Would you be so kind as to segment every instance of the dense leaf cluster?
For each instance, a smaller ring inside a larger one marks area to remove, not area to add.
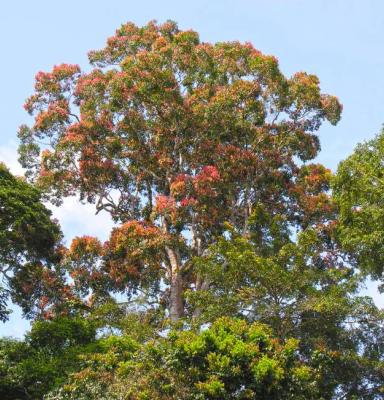
[[[36,272],[47,273],[49,265],[58,262],[60,257],[58,250],[61,238],[61,232],[57,223],[51,219],[51,213],[41,202],[41,192],[21,178],[14,177],[9,171],[4,164],[0,164],[0,271],[1,279],[4,284],[0,286],[0,320],[6,320],[8,313],[6,303],[10,296],[23,305],[26,312],[30,311],[31,307],[27,300],[23,301],[22,297],[33,292],[38,297],[38,293]]]

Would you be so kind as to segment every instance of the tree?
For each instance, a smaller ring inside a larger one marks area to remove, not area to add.
[[[363,278],[347,263],[342,261],[343,252],[335,249],[337,244],[331,239],[336,231],[328,226],[325,230],[317,231],[311,227],[299,233],[296,244],[287,239],[281,217],[272,221],[266,221],[260,213],[251,225],[258,225],[267,242],[264,246],[259,246],[263,241],[258,234],[249,240],[238,235],[224,239],[220,239],[216,245],[211,247],[208,255],[196,260],[196,268],[210,280],[209,288],[198,291],[187,291],[188,306],[202,310],[195,322],[198,326],[209,324],[219,317],[230,316],[266,324],[281,342],[294,337],[298,342],[297,353],[302,360],[310,361],[313,354],[321,354],[325,357],[317,364],[323,375],[317,382],[322,399],[347,398],[381,399],[384,368],[382,360],[384,342],[381,332],[384,326],[384,314],[375,305],[371,298],[358,295]]]
[[[58,261],[58,250],[60,246],[61,232],[57,223],[51,219],[51,213],[41,202],[41,192],[29,184],[24,179],[15,177],[11,174],[4,164],[0,164],[0,271],[4,285],[0,290],[0,320],[5,321],[9,312],[7,311],[6,304],[10,297],[23,307],[26,313],[31,312],[31,301],[32,291],[38,297],[43,294],[42,288],[38,289],[39,283],[39,275],[51,275],[50,266]],[[51,278],[56,280],[57,276]]]
[[[333,184],[334,196],[340,210],[340,219],[339,236],[344,248],[353,256],[353,262],[361,268],[366,274],[370,274],[375,279],[383,279],[384,227],[384,210],[383,196],[384,186],[383,182],[384,170],[384,136],[383,132],[374,139],[362,144],[358,145],[353,154],[340,163]]]
[[[5,400],[42,399],[45,394],[57,387],[65,383],[70,373],[77,371],[81,368],[81,363],[78,358],[80,354],[85,354],[91,351],[95,351],[96,331],[91,322],[77,318],[60,317],[49,321],[36,321],[31,330],[26,336],[24,341],[7,338],[0,339],[0,397]]]
[[[20,160],[30,175],[58,204],[64,196],[79,194],[81,199],[95,204],[97,212],[105,210],[122,225],[113,231],[109,242],[100,247],[93,240],[92,255],[100,256],[98,263],[79,265],[79,259],[89,261],[88,257],[75,257],[75,267],[101,284],[100,276],[108,289],[133,294],[143,291],[166,304],[171,320],[176,321],[185,314],[185,293],[187,289],[198,291],[207,287],[210,283],[194,269],[192,258],[206,254],[211,244],[227,233],[228,224],[242,235],[248,235],[250,218],[260,204],[271,214],[284,214],[293,227],[310,223],[296,208],[304,202],[306,193],[298,193],[295,187],[302,169],[296,163],[314,158],[320,148],[316,133],[324,119],[336,125],[340,117],[341,106],[336,98],[320,92],[318,77],[301,72],[288,79],[280,72],[276,58],[263,55],[249,43],[227,42],[213,44],[201,42],[196,32],[180,30],[174,22],[169,21],[161,25],[151,22],[140,28],[131,23],[124,24],[109,40],[103,50],[89,52],[89,59],[93,69],[85,74],[77,65],[60,64],[47,73],[39,72],[36,76],[35,93],[26,102],[25,109],[36,118],[33,127],[20,127]],[[309,193],[314,209],[324,196],[315,199]]]

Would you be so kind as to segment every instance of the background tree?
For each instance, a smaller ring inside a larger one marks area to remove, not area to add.
[[[353,255],[354,262],[366,273],[377,279],[382,279],[384,262],[383,256],[384,242],[384,209],[383,204],[384,178],[384,136],[383,132],[374,139],[365,143],[358,145],[353,154],[340,163],[334,180],[333,191],[340,210],[340,220],[339,235],[345,249]]]
[[[180,30],[172,21],[161,25],[151,22],[141,28],[129,23],[122,26],[101,51],[91,51],[88,57],[94,69],[84,74],[77,65],[60,64],[49,73],[41,72],[36,75],[35,93],[27,101],[24,108],[36,117],[33,127],[20,127],[20,159],[32,178],[49,193],[53,201],[60,202],[62,197],[77,194],[83,199],[95,204],[97,211],[106,210],[122,225],[113,231],[110,241],[103,247],[97,275],[106,277],[112,290],[133,294],[142,291],[160,299],[169,311],[170,318],[175,321],[185,314],[185,289],[200,290],[210,283],[193,268],[192,258],[206,253],[210,245],[226,233],[226,221],[239,233],[246,235],[249,230],[249,220],[258,205],[263,205],[271,213],[284,213],[293,226],[309,222],[299,220],[295,207],[297,196],[294,189],[300,168],[296,164],[297,160],[305,161],[315,157],[319,149],[319,141],[314,133],[325,119],[336,125],[340,117],[341,107],[336,98],[320,93],[318,77],[301,72],[288,79],[280,72],[276,58],[262,54],[249,43],[227,42],[213,44],[201,42],[196,32]]]
[[[0,289],[0,320],[6,320],[8,313],[6,306],[7,301],[11,298],[23,307],[25,313],[36,311],[33,306],[48,290],[51,295],[55,294],[54,284],[59,278],[57,272],[50,271],[50,267],[59,261],[59,251],[61,236],[60,228],[56,222],[51,219],[51,213],[41,202],[41,192],[30,185],[22,178],[18,178],[12,175],[4,164],[0,164],[0,271],[3,285]],[[39,280],[44,276],[51,281],[51,287],[45,286]]]
[[[96,330],[92,322],[78,318],[61,317],[48,321],[36,321],[31,330],[26,336],[24,341],[7,338],[0,339],[0,397],[5,400],[13,400],[42,399],[45,394],[56,387],[65,384],[70,373],[77,371],[82,367],[79,355],[98,350],[96,346]]]
[[[211,282],[205,290],[187,292],[188,306],[202,310],[195,323],[203,324],[225,315],[235,316],[268,324],[281,340],[291,336],[299,340],[298,351],[303,360],[309,361],[314,353],[328,354],[333,361],[321,363],[325,379],[318,382],[322,398],[380,398],[383,388],[380,382],[384,373],[382,360],[383,343],[381,335],[377,334],[383,327],[383,313],[374,304],[372,299],[359,295],[359,291],[364,284],[365,273],[360,271],[353,255],[344,248],[339,236],[341,224],[339,220],[339,209],[329,190],[332,177],[330,171],[320,165],[308,165],[301,167],[294,189],[296,218],[300,221],[293,236],[292,225],[283,213],[271,215],[263,206],[257,207],[249,220],[249,234],[245,237],[234,231],[217,241],[206,255],[194,258],[195,268]]]

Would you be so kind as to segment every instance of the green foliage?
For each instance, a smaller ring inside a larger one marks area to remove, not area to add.
[[[0,398],[7,400],[41,399],[46,392],[65,383],[69,374],[81,368],[80,355],[92,350],[95,339],[95,330],[89,322],[79,319],[62,317],[51,321],[37,321],[23,343],[12,339],[1,339],[0,344]]]
[[[305,318],[288,332],[278,338],[275,333],[277,329],[260,322],[249,323],[245,319],[221,318],[203,328],[157,332],[136,314],[123,316],[116,314],[112,305],[90,315],[87,319],[62,317],[46,322],[37,321],[23,343],[6,339],[1,342],[0,395],[7,399],[41,399],[44,395],[47,400],[138,399],[318,399],[332,400],[336,393],[349,398],[376,400],[381,397],[384,366],[382,355],[384,350],[383,315],[366,299],[355,300],[348,316],[343,307],[338,306],[334,300],[335,312],[343,322],[347,316],[352,324],[347,326],[320,314],[309,322]],[[118,335],[103,331],[105,335],[95,339],[95,327],[116,326],[126,332]],[[287,316],[282,316],[282,324],[294,323]],[[101,318],[107,312],[109,324]],[[143,333],[138,335],[140,324]]]
[[[2,399],[7,400],[23,399],[26,398],[25,389],[23,383],[23,373],[20,365],[27,356],[28,358],[29,349],[27,344],[12,339],[2,338],[0,341],[0,395]]]
[[[36,265],[36,269],[42,268],[42,262],[46,265],[58,261],[57,247],[61,237],[60,229],[57,223],[51,219],[51,213],[41,202],[41,192],[22,179],[15,177],[11,174],[4,164],[0,164],[0,273],[6,286],[0,289],[0,320],[5,320],[7,316],[6,303],[10,296],[23,307],[25,312],[29,312],[29,306],[27,298],[31,296],[34,289],[33,285],[29,286],[28,278],[33,281],[33,268],[25,268],[26,264]],[[22,275],[22,283],[20,280]]]
[[[21,178],[14,177],[5,166],[4,164],[0,164],[0,244],[1,248],[0,259],[1,265],[17,267],[21,260],[22,256],[28,257],[31,261],[35,261],[45,258],[54,258],[53,250],[60,236],[60,232],[59,228],[55,222],[51,220],[51,213],[41,202],[41,193],[35,188],[27,183]]]
[[[245,321],[224,318],[217,321],[209,328],[199,333],[191,331],[180,332],[176,331],[170,332],[166,338],[161,338],[147,343],[119,358],[115,357],[118,345],[111,346],[105,356],[96,356],[104,361],[97,368],[87,369],[73,376],[71,383],[55,394],[48,396],[49,399],[73,399],[82,398],[80,393],[87,393],[90,399],[97,399],[101,392],[96,395],[91,394],[97,384],[104,381],[111,399],[234,399],[318,399],[318,372],[308,364],[300,360],[297,353],[298,345],[297,340],[287,340],[283,344],[274,338],[270,329],[262,324],[256,323],[249,325]],[[96,355],[87,362],[92,363]]]
[[[340,211],[339,238],[345,249],[351,254],[352,258],[363,271],[375,278],[383,278],[384,252],[384,205],[383,201],[384,181],[384,132],[369,142],[358,145],[353,154],[340,164],[333,182],[333,192]]]
[[[37,321],[34,323],[30,332],[27,336],[28,341],[32,347],[52,349],[52,351],[61,350],[75,346],[84,345],[93,341],[96,334],[95,328],[91,321],[85,319],[77,318],[60,317],[51,321]]]
[[[251,235],[249,239],[236,235],[229,239],[220,239],[215,246],[210,247],[209,255],[193,259],[197,269],[206,277],[210,284],[206,290],[187,292],[190,308],[202,310],[196,322],[202,323],[224,315],[242,315],[251,320],[260,320],[272,326],[279,336],[298,335],[297,329],[308,330],[311,324],[323,326],[326,322],[335,323],[343,321],[350,312],[355,300],[352,296],[359,288],[358,276],[354,276],[352,269],[345,263],[334,263],[327,251],[329,246],[325,242],[326,234],[311,227],[299,233],[296,242],[292,241],[286,233],[284,225],[280,225],[280,229],[274,233],[276,216],[272,222],[272,227],[267,235],[269,239],[264,244],[259,234]],[[267,233],[267,228],[264,224],[262,231]]]
[[[304,359],[309,359],[314,354],[321,354],[317,366],[324,374],[324,380],[319,380],[322,396],[327,399],[338,393],[375,399],[383,388],[380,382],[384,366],[382,362],[383,346],[382,335],[378,333],[384,324],[383,313],[377,309],[370,298],[357,296],[363,279],[348,262],[348,257],[342,258],[344,252],[340,248],[332,224],[313,226],[298,232],[295,238],[287,234],[287,225],[282,217],[277,215],[272,218],[260,210],[251,219],[250,234],[248,238],[232,232],[230,236],[217,242],[205,256],[194,258],[195,267],[210,283],[204,290],[186,292],[188,304],[194,317],[192,322],[197,325],[210,322],[216,318],[229,315],[246,318],[250,321],[259,321],[269,325],[280,339],[292,337],[299,341],[298,351]],[[370,352],[373,346],[378,352]]]

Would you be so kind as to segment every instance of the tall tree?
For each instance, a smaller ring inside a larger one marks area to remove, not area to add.
[[[210,245],[226,233],[228,223],[243,236],[248,234],[250,217],[261,203],[271,214],[283,212],[293,225],[307,223],[295,210],[297,195],[294,189],[300,169],[295,162],[311,160],[319,151],[319,142],[315,132],[325,119],[336,125],[340,117],[341,106],[335,97],[320,93],[318,77],[300,72],[287,79],[280,71],[276,58],[264,55],[249,43],[230,42],[212,43],[201,42],[196,31],[181,31],[175,23],[170,21],[161,25],[151,22],[142,28],[128,22],[109,38],[105,49],[89,52],[89,59],[93,69],[83,73],[77,65],[60,64],[51,71],[36,74],[35,93],[27,101],[24,108],[36,117],[33,127],[20,127],[20,158],[31,178],[48,191],[53,201],[60,202],[63,197],[79,193],[80,198],[96,205],[97,212],[104,210],[121,223],[102,250],[102,272],[108,276],[111,289],[130,293],[145,290],[155,294],[167,286],[166,300],[172,321],[178,320],[185,312],[184,293],[186,289],[200,290],[210,283],[193,268],[192,257],[206,254]]]

